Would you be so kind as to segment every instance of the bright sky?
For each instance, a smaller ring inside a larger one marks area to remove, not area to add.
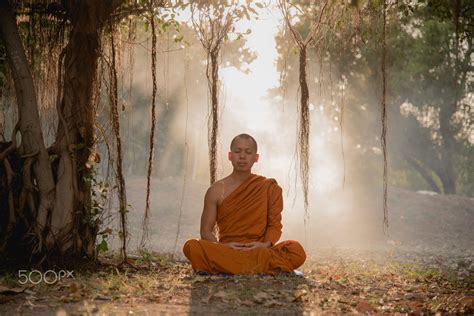
[[[293,109],[285,110],[280,102],[272,102],[266,97],[268,89],[279,86],[279,74],[276,68],[277,53],[275,37],[281,26],[281,17],[278,10],[269,10],[261,13],[258,20],[240,21],[237,27],[241,32],[249,28],[253,31],[246,36],[247,42],[246,46],[257,53],[257,58],[250,64],[251,74],[246,74],[233,67],[221,69],[220,73],[223,84],[222,99],[225,104],[222,116],[221,141],[222,146],[220,152],[225,152],[232,137],[242,132],[246,132],[254,136],[259,142],[259,151],[261,155],[261,163],[256,165],[255,172],[268,176],[277,177],[281,184],[288,188],[294,183],[295,171],[295,144],[297,127]],[[312,153],[311,183],[313,188],[320,192],[332,189],[340,185],[340,169],[337,161],[328,156],[325,142],[313,135],[310,140],[313,153],[317,153],[316,157]],[[290,91],[291,95],[295,96],[295,104],[297,91]],[[312,111],[313,120],[316,111]]]
[[[275,177],[284,188],[286,192],[296,193],[299,200],[302,196],[300,188],[293,189],[296,177],[295,171],[297,122],[296,113],[297,91],[288,91],[288,95],[294,102],[283,107],[282,102],[266,98],[268,90],[279,85],[279,74],[276,67],[277,53],[275,37],[282,25],[281,15],[278,9],[272,6],[268,9],[259,9],[258,19],[244,20],[239,21],[236,26],[237,31],[244,32],[251,28],[251,33],[245,36],[247,41],[246,46],[257,54],[257,58],[249,65],[250,73],[246,74],[233,67],[226,67],[222,64],[219,72],[222,88],[220,95],[221,117],[218,151],[220,155],[218,163],[218,177],[226,176],[231,170],[231,166],[227,162],[225,154],[232,138],[239,133],[248,133],[254,136],[259,144],[260,162],[254,166],[254,172],[270,177]],[[310,189],[322,193],[341,186],[341,168],[338,157],[334,159],[329,153],[326,140],[313,134],[310,137],[311,152],[310,157]],[[327,122],[321,111],[311,111],[313,124],[312,129],[316,128],[327,129]],[[184,14],[183,19],[189,19],[190,15]]]
[[[261,15],[259,20],[246,21],[242,21],[236,26],[242,30],[251,29],[252,33],[246,36],[247,40],[246,46],[257,53],[257,58],[250,64],[251,74],[246,74],[233,67],[223,68],[220,73],[222,82],[224,83],[224,93],[227,103],[239,105],[235,107],[227,106],[225,110],[226,114],[225,118],[233,121],[242,123],[243,126],[236,126],[237,129],[241,127],[250,132],[257,132],[271,128],[278,123],[270,119],[275,110],[275,106],[272,107],[264,98],[267,93],[267,90],[278,85],[278,74],[275,65],[277,54],[274,35],[277,33],[280,23],[277,17],[271,16],[268,14]]]

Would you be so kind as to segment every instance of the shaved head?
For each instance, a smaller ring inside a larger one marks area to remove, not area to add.
[[[234,137],[231,142],[230,147],[231,152],[236,140],[240,138],[246,139],[250,139],[254,145],[255,147],[255,152],[259,151],[258,150],[257,142],[256,141],[251,135],[244,133],[243,133]]]

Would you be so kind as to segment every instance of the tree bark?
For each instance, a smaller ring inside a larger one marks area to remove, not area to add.
[[[8,63],[12,72],[16,92],[19,121],[19,128],[21,135],[21,152],[25,155],[36,157],[32,167],[40,198],[40,203],[36,213],[37,225],[35,230],[39,239],[42,240],[44,230],[47,225],[48,214],[52,210],[55,197],[55,184],[47,150],[45,146],[39,117],[39,113],[36,95],[32,76],[22,43],[19,34],[12,8],[8,1],[0,1],[0,31],[6,50]],[[37,210],[29,210],[34,212]]]
[[[7,52],[7,61],[11,68],[17,97],[19,122],[19,131],[21,135],[21,145],[19,150],[25,159],[23,169],[23,188],[20,195],[17,212],[29,210],[28,216],[36,217],[34,228],[37,239],[33,247],[34,252],[51,257],[66,255],[75,258],[95,255],[95,242],[99,223],[97,219],[90,220],[91,188],[85,178],[92,176],[92,169],[88,163],[95,152],[95,105],[97,68],[100,51],[100,39],[103,26],[110,18],[113,11],[122,4],[124,0],[106,0],[102,1],[88,0],[63,0],[62,4],[68,13],[72,27],[68,44],[64,51],[64,63],[58,62],[58,70],[64,77],[61,94],[58,98],[58,111],[59,121],[55,144],[51,149],[59,158],[58,166],[52,166],[49,155],[44,143],[35,90],[31,72],[19,34],[13,10],[8,1],[1,0],[0,5],[0,34]],[[0,160],[7,159],[4,151],[0,156]],[[10,220],[18,214],[14,213],[9,215]],[[14,244],[11,248],[18,249],[18,245]],[[19,239],[13,243],[22,243]],[[35,197],[38,190],[38,199]]]
[[[92,170],[86,165],[89,159],[95,152],[95,127],[96,117],[94,96],[96,91],[97,69],[100,47],[100,37],[103,26],[112,13],[123,1],[114,0],[102,1],[86,0],[88,1],[69,1],[64,4],[71,18],[72,28],[68,45],[65,52],[63,96],[58,114],[63,117],[58,126],[56,141],[56,149],[60,157],[58,174],[56,207],[51,220],[51,233],[61,240],[60,248],[62,253],[71,252],[77,255],[84,254],[89,257],[93,257],[95,252],[95,240],[98,227],[95,222],[83,222],[83,218],[90,218],[89,213],[91,201],[90,188],[84,178],[90,177]]]
[[[455,153],[455,141],[453,133],[453,127],[450,122],[451,119],[454,113],[454,108],[450,107],[445,107],[441,109],[440,118],[440,133],[442,136],[442,141],[440,165],[437,171],[437,173],[442,183],[443,187],[443,194],[456,194],[455,177],[454,162],[452,157]]]

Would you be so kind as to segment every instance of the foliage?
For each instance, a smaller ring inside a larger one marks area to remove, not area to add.
[[[95,170],[91,170],[91,172],[87,173],[84,178],[84,182],[90,187],[91,191],[91,199],[88,205],[86,205],[86,216],[82,219],[87,222],[93,226],[97,227],[101,225],[104,219],[104,214],[106,213],[108,200],[110,199],[110,188],[109,184],[106,180],[100,179],[100,177]]]
[[[453,161],[466,161],[469,144],[467,139],[472,133],[473,127],[468,108],[472,108],[472,98],[468,93],[473,90],[472,72],[473,68],[471,59],[473,26],[472,17],[473,6],[462,0],[457,30],[454,15],[454,1],[419,1],[415,4],[403,1],[389,6],[387,32],[388,124],[389,167],[394,176],[391,183],[411,188],[432,190],[452,194],[456,188],[466,187],[461,182],[461,175],[468,166]],[[343,135],[349,138],[349,165],[359,165],[358,161],[365,161],[367,155],[373,155],[375,164],[369,167],[371,173],[379,174],[378,157],[379,140],[376,131],[380,130],[379,115],[381,83],[380,59],[381,21],[380,6],[373,2],[359,1],[357,9],[353,14],[340,19],[341,23],[339,30],[320,39],[319,51],[314,50],[310,57],[315,74],[311,90],[319,91],[319,96],[312,98],[311,103],[324,105],[324,114],[339,128],[339,121],[331,118],[344,116]],[[288,69],[295,69],[296,60],[289,49],[288,35],[281,34],[278,38],[280,56],[278,66],[282,74],[282,88],[274,93],[284,94],[296,80],[296,74]],[[307,28],[307,22],[300,21],[299,28]],[[403,181],[396,173],[410,175]]]
[[[206,76],[208,84],[209,100],[208,135],[209,168],[210,172],[210,184],[216,182],[217,164],[217,139],[219,134],[220,100],[219,101],[220,87],[219,72],[221,52],[225,41],[229,39],[229,36],[235,32],[235,23],[244,17],[250,19],[249,11],[256,14],[256,12],[251,6],[250,0],[243,4],[235,0],[230,1],[198,1],[191,4],[192,23],[198,38],[202,45],[206,53]],[[237,33],[237,40],[242,38],[242,33]]]
[[[468,116],[459,115],[469,100],[468,94],[474,87],[474,82],[470,79],[472,72],[471,56],[473,51],[471,39],[474,33],[472,25],[472,16],[466,15],[458,20],[460,28],[456,31],[456,25],[453,21],[452,2],[437,3],[429,2],[424,6],[415,7],[413,13],[401,19],[401,23],[393,25],[390,45],[392,49],[390,53],[390,83],[393,105],[405,106],[405,116],[415,116],[418,124],[417,128],[409,128],[412,134],[402,133],[410,119],[399,118],[400,124],[394,126],[394,134],[403,134],[406,141],[401,142],[393,137],[396,150],[421,162],[425,170],[432,171],[441,181],[440,191],[453,194],[445,181],[447,165],[454,164],[449,160],[449,156],[458,157],[465,155],[463,147],[470,146],[468,140],[460,135],[467,135],[473,128]],[[464,12],[471,12],[474,8],[466,3],[460,9]],[[459,180],[458,174],[463,173],[461,165],[457,168],[452,176]],[[456,123],[453,119],[457,116],[462,117]]]

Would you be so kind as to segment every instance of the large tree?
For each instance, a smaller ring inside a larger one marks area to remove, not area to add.
[[[85,0],[81,1],[65,0],[60,2],[50,1],[2,1],[0,8],[0,47],[6,51],[8,65],[10,72],[0,68],[2,75],[11,73],[15,85],[17,109],[19,119],[9,142],[0,144],[0,202],[2,207],[0,213],[0,254],[24,263],[50,262],[51,258],[93,258],[96,253],[96,239],[101,220],[104,195],[95,188],[98,182],[94,165],[99,162],[97,129],[101,131],[100,137],[108,137],[96,121],[100,114],[96,109],[106,102],[107,123],[113,126],[113,144],[116,150],[113,154],[113,169],[116,173],[120,199],[122,251],[126,258],[125,245],[127,240],[125,185],[121,169],[122,156],[119,99],[120,58],[117,23],[122,21],[126,31],[132,34],[136,26],[144,23],[140,18],[138,23],[130,23],[131,14],[139,17],[146,14],[150,21],[153,34],[164,32],[171,24],[178,26],[173,16],[167,20],[158,10],[166,4],[171,11],[187,7],[180,1],[170,3],[156,0],[140,1],[109,0],[105,1]],[[38,98],[38,92],[41,96],[57,94],[49,106],[56,109],[56,122],[41,121],[41,107],[44,111],[43,97]],[[53,47],[39,45],[30,35],[37,32],[52,35],[49,39]],[[239,65],[242,61],[231,60],[244,42],[239,40],[229,42],[233,54],[228,54],[232,65]],[[51,142],[45,141],[43,123],[57,126]],[[53,85],[48,87],[42,72],[44,68],[53,68]],[[153,46],[152,60],[156,60],[156,40]],[[251,59],[247,49],[243,49],[238,55],[246,55]],[[156,62],[153,67],[154,79],[156,83]],[[152,135],[150,145],[154,142]]]
[[[11,145],[0,154],[4,170],[9,180],[4,189],[8,197],[8,217],[8,226],[2,225],[1,253],[21,261],[36,261],[53,256],[68,255],[72,257],[93,257],[95,252],[95,239],[99,225],[91,216],[91,199],[90,184],[86,180],[92,172],[90,160],[95,160],[95,92],[97,88],[97,66],[101,48],[101,36],[105,25],[109,22],[113,12],[122,4],[123,0],[89,1],[40,2],[30,3],[0,1],[0,33],[15,86],[18,115],[18,127],[14,129]],[[32,74],[18,30],[15,14],[15,9],[23,9],[29,5],[30,12],[35,10],[46,15],[61,16],[63,23],[69,23],[67,44],[56,61],[58,68],[58,91],[57,103],[58,127],[54,144],[46,149],[39,116],[39,108]],[[16,132],[21,136],[21,144],[16,143]],[[21,160],[10,155],[21,155]],[[16,188],[12,182],[19,183]]]

